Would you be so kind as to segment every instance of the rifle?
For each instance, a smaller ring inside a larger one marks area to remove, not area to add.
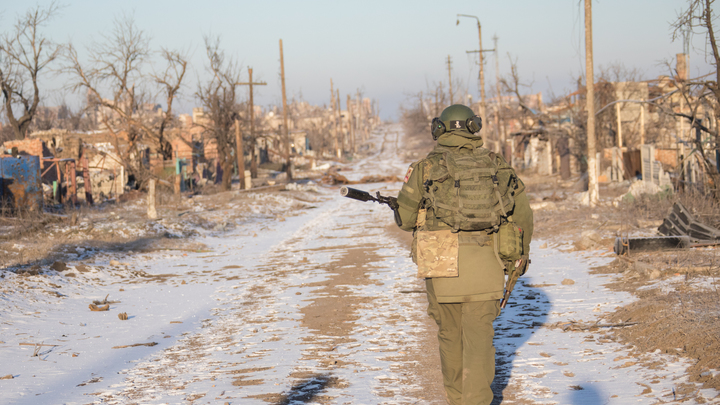
[[[515,263],[512,264],[514,268],[509,278],[505,289],[505,293],[503,298],[501,301],[500,308],[504,309],[506,305],[518,279],[521,274],[524,274],[522,267],[526,269],[530,262],[528,258],[523,260],[527,260],[527,263],[520,263],[520,267],[516,266]]]
[[[402,226],[402,222],[399,211],[398,212],[399,206],[397,200],[398,199],[394,197],[382,196],[379,191],[374,196],[365,191],[343,186],[340,191],[341,196],[365,202],[372,201],[387,205],[394,211],[394,215],[395,221],[398,226]]]

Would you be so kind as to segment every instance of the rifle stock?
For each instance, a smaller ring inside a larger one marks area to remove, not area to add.
[[[502,309],[506,308],[507,303],[517,281],[518,280],[520,271],[516,268],[512,273],[508,281],[505,289],[505,293],[501,302],[500,307]]]
[[[530,259],[523,259],[523,261],[528,261],[524,263],[520,262],[520,267],[513,265],[514,268],[509,278],[505,289],[505,293],[501,301],[500,308],[504,309],[508,302],[510,296],[518,280],[520,275],[524,274],[525,270],[526,270],[530,263]]]

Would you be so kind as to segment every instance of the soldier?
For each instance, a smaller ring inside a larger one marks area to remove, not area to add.
[[[523,183],[503,158],[483,147],[483,140],[478,133],[483,122],[465,105],[452,105],[444,110],[439,118],[433,120],[431,127],[433,138],[438,143],[426,158],[412,164],[408,170],[398,200],[402,229],[413,232],[413,259],[418,265],[419,277],[425,277],[428,302],[428,314],[437,322],[442,374],[448,403],[455,405],[491,404],[493,398],[491,386],[495,373],[495,357],[493,320],[500,314],[500,299],[504,296],[505,274],[518,270],[522,275],[527,267],[530,242],[533,230],[533,217]]]

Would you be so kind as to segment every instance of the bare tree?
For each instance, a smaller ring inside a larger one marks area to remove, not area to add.
[[[4,110],[16,139],[24,139],[27,135],[28,129],[36,113],[40,100],[40,93],[38,83],[40,73],[61,54],[62,47],[52,42],[42,34],[41,28],[57,14],[59,6],[54,2],[46,7],[36,6],[30,9],[16,20],[12,30],[0,36],[0,87],[3,97]]]
[[[518,107],[518,111],[516,111],[513,118],[518,119],[523,130],[532,127],[534,121],[527,119],[535,116],[535,112],[528,106],[525,98],[521,93],[521,87],[531,88],[531,84],[526,84],[522,83],[519,74],[517,64],[517,57],[514,61],[512,57],[508,52],[511,71],[509,75],[500,78],[500,83],[505,93],[513,96],[517,102]]]
[[[682,36],[705,35],[705,41],[710,50],[706,54],[715,70],[714,75],[707,79],[701,78],[694,80],[682,81],[677,84],[683,98],[690,109],[690,114],[669,112],[671,115],[680,116],[690,121],[691,126],[697,130],[708,134],[714,141],[714,148],[717,152],[720,142],[720,135],[716,125],[714,129],[708,125],[704,125],[698,114],[701,105],[712,112],[715,123],[720,122],[720,52],[718,48],[714,26],[714,22],[717,17],[713,15],[713,5],[716,0],[687,0],[687,8],[679,13],[676,20],[671,24],[673,40]],[[704,142],[699,141],[696,149],[701,153],[707,173],[711,177],[716,198],[720,198],[718,191],[720,184],[720,175],[716,167],[712,165],[705,153]]]
[[[166,160],[172,158],[172,146],[165,134],[165,130],[169,127],[174,117],[172,108],[173,103],[179,92],[187,70],[188,61],[185,55],[177,51],[173,51],[163,48],[161,52],[167,64],[164,73],[152,75],[155,83],[160,86],[166,102],[166,108],[162,115],[162,119],[154,132],[148,133],[156,139],[161,153]]]
[[[208,115],[208,123],[199,123],[204,129],[204,135],[216,143],[220,163],[223,171],[222,186],[223,190],[229,190],[231,186],[231,175],[234,163],[233,154],[235,147],[235,137],[232,128],[236,118],[240,117],[240,107],[237,102],[237,94],[240,81],[241,68],[233,59],[226,59],[224,51],[220,49],[220,39],[205,36],[204,40],[208,63],[207,69],[211,77],[208,81],[199,83],[196,95],[201,102]]]
[[[146,73],[152,53],[147,35],[136,26],[132,16],[124,16],[115,20],[113,29],[103,42],[95,43],[89,48],[90,62],[86,64],[82,63],[75,48],[69,44],[64,69],[72,78],[67,87],[75,91],[87,91],[89,107],[105,128],[114,136],[116,150],[130,171],[143,181],[150,176],[142,162],[143,149],[150,145],[166,159],[172,158],[172,147],[166,133],[174,118],[172,106],[181,88],[187,69],[187,59],[181,52],[164,49],[160,52],[167,66],[161,73],[151,74]],[[146,86],[158,86],[165,97],[166,105],[165,110],[151,102],[154,97],[142,89]],[[102,97],[105,90],[111,92],[111,98]]]

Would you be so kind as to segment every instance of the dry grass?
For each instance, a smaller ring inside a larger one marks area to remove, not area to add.
[[[640,295],[641,299],[618,310],[610,316],[609,323],[637,322],[636,326],[618,329],[616,332],[623,342],[633,345],[639,353],[650,353],[659,350],[664,354],[680,356],[691,360],[693,364],[688,370],[691,381],[702,383],[707,388],[720,389],[720,375],[716,373],[720,368],[720,294],[717,288],[706,290],[699,290],[681,285],[674,291],[665,293],[656,288]]]

